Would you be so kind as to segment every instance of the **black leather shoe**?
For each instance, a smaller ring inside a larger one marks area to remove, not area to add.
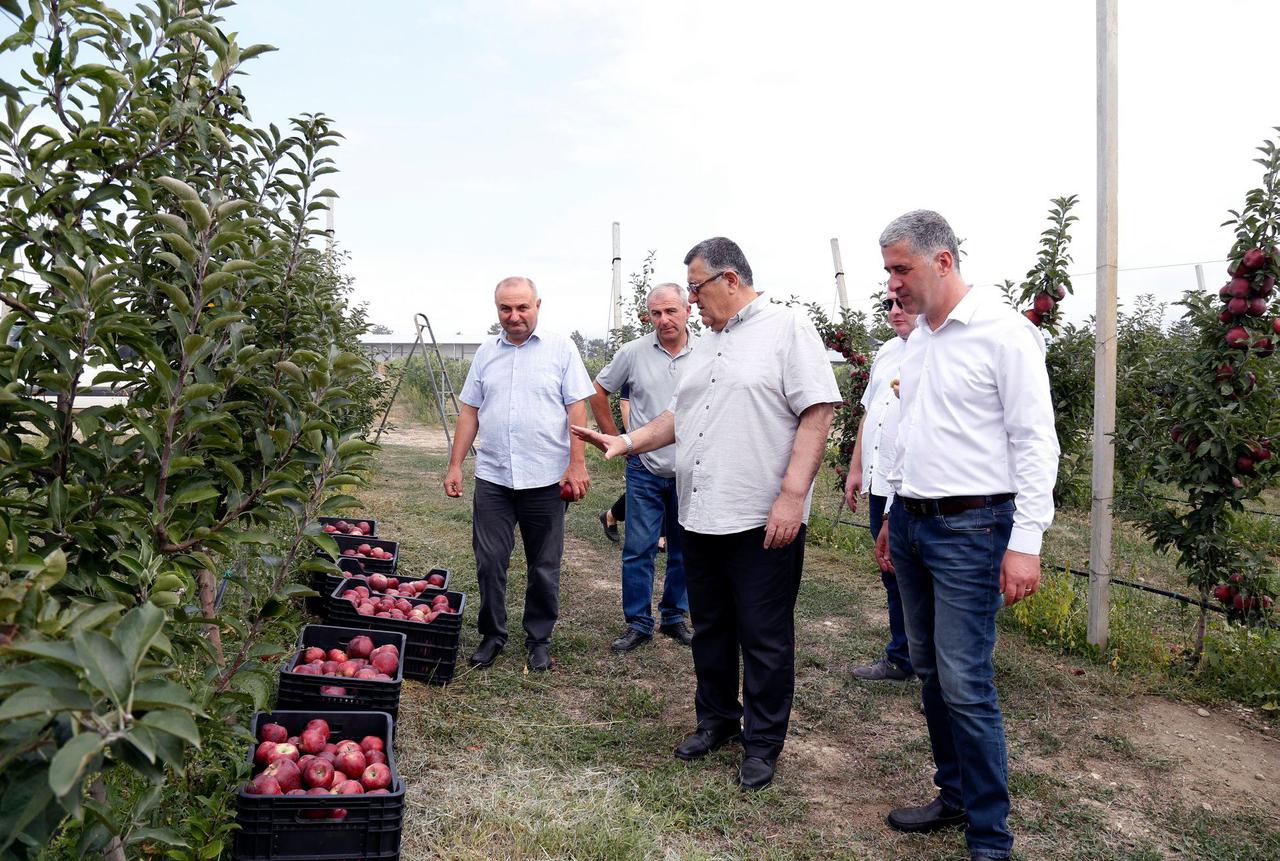
[[[613,641],[611,647],[612,651],[622,653],[631,651],[647,643],[652,639],[651,635],[645,634],[633,628],[628,628],[624,633]]]
[[[730,742],[740,738],[740,728],[735,724],[718,730],[711,728],[700,727],[684,739],[675,749],[674,754],[677,758],[687,761],[700,758]]]
[[[485,636],[470,658],[470,662],[473,667],[486,668],[492,665],[504,648],[505,642],[496,636]]]
[[[546,672],[550,670],[551,663],[550,659],[548,646],[543,644],[537,644],[529,647],[527,659],[527,667],[532,672]]]
[[[967,822],[967,813],[962,809],[953,808],[945,805],[940,797],[927,805],[916,807],[906,807],[893,810],[886,817],[887,824],[896,830],[909,833],[926,833],[948,828],[965,826]]]
[[[604,534],[611,542],[616,544],[620,542],[620,535],[616,524],[610,525],[607,520],[606,512],[601,511],[598,518],[600,520]]]
[[[775,768],[775,761],[756,756],[745,756],[740,767],[738,782],[740,787],[745,790],[757,790],[765,788],[772,782]]]
[[[660,626],[659,631],[663,634],[686,646],[691,646],[693,639],[693,632],[685,620],[680,621]]]

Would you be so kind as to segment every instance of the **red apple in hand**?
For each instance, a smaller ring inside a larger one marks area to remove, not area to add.
[[[575,495],[572,485],[566,482],[561,484],[559,497],[564,501],[569,502],[574,502],[577,498]]]

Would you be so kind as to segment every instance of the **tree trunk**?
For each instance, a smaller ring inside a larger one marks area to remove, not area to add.
[[[112,837],[103,852],[103,861],[127,861],[121,838],[117,835]],[[92,783],[90,787],[90,794],[94,799],[105,807],[107,803],[107,796],[103,779],[99,776]]]
[[[1191,663],[1193,667],[1198,667],[1202,659],[1208,612],[1209,590],[1207,586],[1201,584],[1200,591],[1200,610],[1197,623],[1195,640]]]
[[[212,618],[216,613],[216,581],[213,572],[201,568],[197,573],[197,578],[200,602],[203,615],[207,618]],[[211,623],[205,625],[205,633],[211,644],[216,655],[218,666],[223,666],[225,660],[224,656],[220,630],[216,624]]]

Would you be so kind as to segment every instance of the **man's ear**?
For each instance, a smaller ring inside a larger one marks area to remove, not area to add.
[[[945,249],[938,252],[935,257],[935,263],[940,277],[945,277],[953,271],[955,262],[950,250]]]

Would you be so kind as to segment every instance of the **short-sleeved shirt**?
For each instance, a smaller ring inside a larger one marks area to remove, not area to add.
[[[899,377],[907,340],[896,336],[883,344],[877,352],[870,369],[869,383],[860,402],[866,411],[863,425],[862,456],[862,492],[891,498],[894,492],[888,481],[888,473],[893,464],[896,453],[898,427],[900,418],[900,401],[891,383]]]
[[[726,323],[721,332],[705,331],[683,371],[670,407],[675,417],[677,486],[680,524],[690,531],[706,534],[731,534],[763,526],[778,495],[790,460],[801,413],[817,403],[840,403],[842,399],[826,351],[813,324],[799,312],[759,296]],[[804,518],[807,522],[813,487],[805,497]]]
[[[459,397],[462,402],[478,409],[479,423],[475,477],[516,490],[543,487],[558,482],[569,465],[570,446],[566,406],[583,400],[595,392],[575,344],[565,336],[535,330],[522,345],[510,343],[505,332],[481,344],[475,355]]]
[[[686,344],[674,358],[661,344],[655,331],[629,342],[621,347],[610,362],[597,376],[596,382],[608,392],[629,391],[631,427],[640,427],[662,414],[669,406],[682,370],[695,346],[696,339],[690,334]],[[654,475],[671,479],[675,474],[675,445],[670,445],[638,456],[645,468]]]

